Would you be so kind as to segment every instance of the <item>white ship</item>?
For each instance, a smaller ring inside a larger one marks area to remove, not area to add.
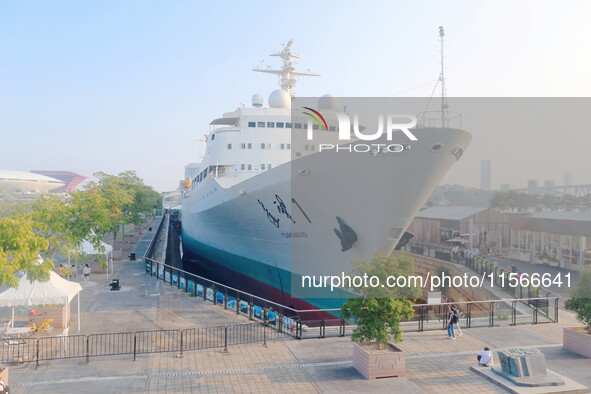
[[[292,39],[281,52],[271,54],[281,58],[283,64],[281,70],[263,69],[253,70],[279,75],[281,89],[272,92],[266,108],[260,95],[253,96],[252,107],[240,107],[211,122],[201,167],[193,179],[185,180],[182,202],[182,240],[184,260],[197,265],[196,272],[212,279],[285,305],[303,309],[340,307],[347,293],[336,294],[325,288],[303,290],[298,287],[303,275],[338,275],[351,271],[351,261],[358,259],[370,260],[374,252],[393,250],[413,218],[450,167],[459,159],[472,139],[468,132],[446,126],[444,106],[441,127],[425,127],[419,123],[412,131],[418,141],[412,143],[404,133],[396,133],[390,141],[373,141],[400,144],[406,152],[389,153],[378,149],[366,153],[318,152],[320,144],[337,142],[338,128],[330,116],[331,111],[340,110],[336,98],[324,96],[316,107],[328,119],[327,130],[312,141],[295,137],[297,133],[304,133],[308,124],[292,117],[291,106],[295,76],[317,75],[309,72],[296,73],[293,59],[298,57],[291,50]],[[332,165],[325,165],[327,158]]]

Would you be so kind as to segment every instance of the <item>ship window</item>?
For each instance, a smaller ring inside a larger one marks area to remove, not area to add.
[[[273,128],[275,127],[275,123],[273,122],[267,122],[267,127],[269,128]]]
[[[288,143],[287,146],[287,150],[290,150],[291,148],[291,144]]]
[[[318,130],[319,128],[319,126],[317,125],[313,125],[313,130]]]
[[[285,127],[288,128],[292,128],[292,123],[290,122],[286,122]]]
[[[272,168],[271,164],[267,164],[267,168],[270,169]]]
[[[211,140],[212,142],[215,138],[215,134],[212,134],[211,136]]]
[[[332,132],[336,131],[336,126],[329,126],[329,131],[334,131]]]
[[[311,144],[313,145],[310,145],[310,149],[311,151],[315,151],[315,145]]]
[[[248,149],[252,149],[252,143],[248,143],[247,145]]]
[[[241,170],[245,170],[245,164],[241,164]]]
[[[281,143],[283,144],[280,144],[280,149],[285,149],[285,144]]]
[[[264,128],[265,126],[265,122],[257,122],[257,127],[259,127]]]
[[[295,123],[293,124],[294,128],[299,129],[303,128],[302,127],[302,124],[300,123]]]
[[[230,143],[228,144],[227,145],[227,149],[230,150],[232,149],[232,144]]]
[[[307,144],[304,145],[304,150],[307,151],[309,150],[309,145]]]
[[[300,152],[296,152],[296,157],[300,157],[301,155],[301,153]]]
[[[250,128],[256,127],[256,122],[248,122],[248,127],[252,127]]]
[[[282,122],[276,122],[276,128],[282,128],[284,127],[284,123]]]
[[[248,169],[249,171],[252,170],[252,165],[250,164],[248,164]]]
[[[265,164],[261,164],[261,170],[265,170]]]
[[[241,143],[241,149],[245,149],[246,148],[246,144],[245,143]]]
[[[261,149],[265,149],[265,143],[261,143]]]
[[[271,143],[267,143],[266,147],[268,148],[266,149],[271,149],[272,148],[272,144]]]

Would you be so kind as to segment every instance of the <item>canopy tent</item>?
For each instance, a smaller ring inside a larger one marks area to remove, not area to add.
[[[3,286],[0,290],[0,307],[13,307],[13,322],[14,320],[14,306],[30,306],[42,304],[69,304],[76,295],[78,295],[78,329],[80,332],[80,298],[79,293],[83,287],[78,283],[68,281],[52,271],[50,274],[50,278],[48,282],[30,281],[26,274],[21,277],[18,288],[10,288]],[[66,308],[66,333],[69,318],[68,314],[68,308]]]
[[[87,255],[96,255],[103,254],[107,263],[107,279],[108,281],[109,269],[109,261],[113,262],[113,246],[102,241],[100,241],[103,250],[101,251],[94,246],[90,241],[84,240],[79,249],[81,251]]]

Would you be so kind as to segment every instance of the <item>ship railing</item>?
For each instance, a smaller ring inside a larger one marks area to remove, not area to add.
[[[449,128],[462,129],[462,114],[450,111],[445,111],[443,115],[441,111],[422,111],[417,116],[417,128]]]

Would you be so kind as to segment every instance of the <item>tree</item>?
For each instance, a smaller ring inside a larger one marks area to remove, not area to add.
[[[571,194],[564,194],[562,197],[561,202],[561,206],[567,211],[571,211],[576,210],[580,207],[581,203],[581,202],[578,198]]]
[[[490,201],[490,207],[494,209],[498,209],[504,211],[508,210],[510,207],[508,195],[506,192],[500,191],[499,192],[495,192],[493,196]]]
[[[349,287],[361,297],[350,297],[340,310],[345,319],[350,319],[354,316],[357,320],[357,325],[352,335],[352,340],[356,342],[376,341],[379,349],[391,341],[402,342],[402,332],[400,325],[403,318],[411,319],[414,313],[411,301],[419,297],[421,293],[420,288],[407,281],[406,286],[396,287],[386,286],[388,277],[408,277],[414,274],[414,261],[399,251],[389,255],[382,253],[375,253],[371,262],[359,260],[353,262],[354,269],[351,275],[367,276],[368,278],[377,277],[380,283],[377,287],[365,286]]]
[[[29,215],[33,222],[35,228],[35,232],[48,241],[48,247],[40,253],[43,258],[53,263],[58,258],[66,255],[72,257],[76,255],[76,249],[81,243],[86,236],[86,232],[77,231],[76,227],[72,225],[72,219],[75,215],[71,205],[66,202],[62,197],[54,194],[46,194],[39,197],[30,207]]]
[[[29,279],[34,280],[47,281],[54,266],[52,262],[47,260],[42,261],[38,258],[41,251],[46,249],[49,243],[41,236],[35,233],[32,219],[23,216],[12,218],[0,218],[0,283],[5,284],[11,287],[18,287],[19,280],[15,273],[20,270],[27,273]]]
[[[133,200],[133,196],[128,189],[125,188],[121,179],[116,176],[107,174],[103,172],[97,172],[92,175],[98,178],[98,182],[92,182],[87,185],[86,191],[96,194],[99,196],[107,214],[101,222],[101,231],[103,236],[106,233],[113,233],[115,241],[119,226],[125,224],[124,219],[123,211],[127,205],[131,204]]]
[[[136,175],[135,171],[125,171],[117,175],[120,181],[120,185],[132,196],[131,202],[124,205],[122,209],[123,215],[123,220],[124,224],[131,224],[138,225],[144,223],[147,216],[157,205],[161,199],[161,195],[151,187],[144,184],[142,180]]]
[[[578,320],[587,326],[587,330],[591,335],[591,265],[588,265],[580,274],[580,280],[576,288],[572,290],[570,298],[565,302],[565,308],[576,313],[577,320]]]

